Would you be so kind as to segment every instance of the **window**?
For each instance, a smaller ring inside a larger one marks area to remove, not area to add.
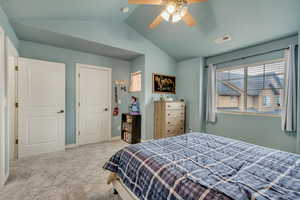
[[[278,95],[276,97],[276,102],[279,107],[281,104],[281,97],[282,96]]]
[[[139,71],[137,72],[131,73],[131,77],[130,92],[140,92],[142,90],[141,87],[142,83],[141,82],[141,72]]]
[[[270,106],[271,106],[271,97],[269,96],[264,96],[264,100],[263,103],[264,101],[263,105],[267,107]]]
[[[231,68],[224,68],[217,71],[217,110],[220,111],[240,112],[255,113],[266,114],[279,115],[281,111],[281,101],[283,93],[283,89],[284,69],[285,63],[283,59],[279,60],[257,64]]]

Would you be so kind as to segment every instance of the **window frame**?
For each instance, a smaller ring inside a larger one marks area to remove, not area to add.
[[[142,73],[141,71],[137,71],[135,72],[131,72],[130,75],[130,81],[129,92],[131,93],[135,93],[142,92]],[[132,90],[133,79],[134,78],[132,77],[136,75],[140,75],[140,90]]]
[[[286,62],[286,59],[283,57],[284,58],[274,59],[266,61],[257,62],[249,64],[240,64],[242,65],[223,67],[218,69],[217,67],[216,72],[219,72],[232,70],[244,68],[244,89],[245,91],[243,95],[248,91],[248,68],[251,67],[255,67],[255,66],[271,64],[281,62]],[[226,114],[240,115],[253,116],[258,116],[269,117],[280,118],[281,116],[281,114],[272,114],[262,113],[248,112],[247,109],[247,98],[244,98],[244,102],[243,111],[233,111],[219,110],[216,104],[216,111],[217,113]],[[216,101],[217,103],[217,92],[215,97]]]

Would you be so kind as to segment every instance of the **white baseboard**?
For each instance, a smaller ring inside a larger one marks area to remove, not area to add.
[[[141,142],[146,142],[153,141],[155,139],[142,139]]]
[[[111,138],[111,141],[121,140],[121,136],[115,136]]]
[[[65,149],[69,149],[76,148],[79,146],[76,144],[69,144],[65,146]]]

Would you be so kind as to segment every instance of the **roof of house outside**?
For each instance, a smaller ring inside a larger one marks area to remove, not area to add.
[[[269,89],[271,89],[275,95],[279,95],[280,91],[279,90],[283,88],[283,76],[277,74],[273,72],[269,72],[269,73],[262,74],[254,76],[248,76],[248,92],[247,92],[249,96],[258,96],[262,90]],[[217,91],[220,96],[241,96],[241,91],[245,90],[244,89],[244,76],[240,74],[238,74],[230,73],[230,79],[229,76],[228,78],[229,74],[228,72],[218,72],[217,75]]]

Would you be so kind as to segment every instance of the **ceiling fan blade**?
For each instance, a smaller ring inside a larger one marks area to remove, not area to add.
[[[186,11],[186,13],[183,17],[183,21],[189,26],[191,27],[197,24],[197,22],[193,17],[189,11]]]
[[[163,21],[163,17],[160,15],[158,16],[154,19],[154,20],[149,26],[150,29],[154,29],[155,28]]]
[[[207,0],[187,0],[187,3],[189,4],[196,3],[209,1]]]
[[[152,5],[160,5],[164,3],[164,0],[128,0],[128,3],[131,4],[137,4]]]

